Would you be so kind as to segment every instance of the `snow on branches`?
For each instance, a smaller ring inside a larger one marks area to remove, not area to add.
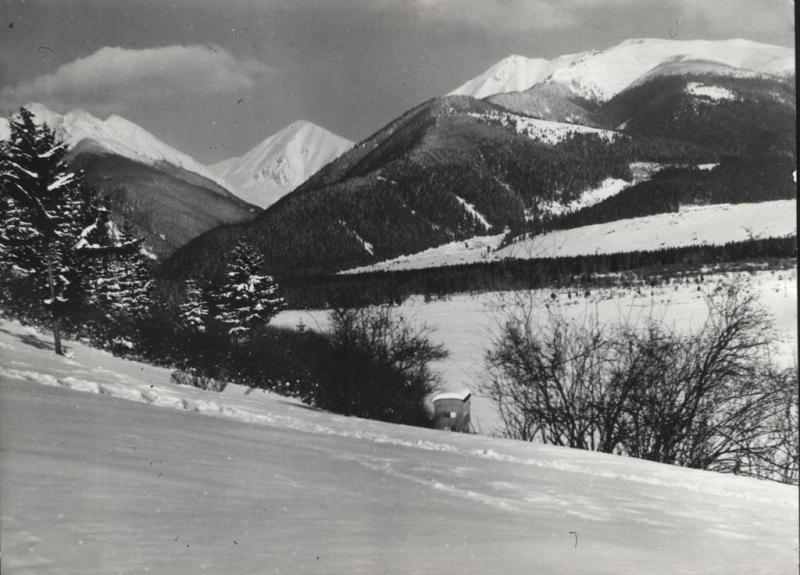
[[[264,260],[253,247],[240,241],[232,250],[226,270],[225,279],[214,295],[214,299],[217,311],[215,318],[227,326],[229,335],[243,335],[257,325],[267,323],[284,305],[284,299],[279,295],[278,286],[272,276],[260,273]]]
[[[45,123],[37,123],[29,110],[23,108],[9,121],[10,137],[0,145],[0,271],[3,277],[28,282],[30,298],[49,308],[52,316],[56,352],[60,353],[59,321],[71,308],[107,299],[101,287],[112,284],[99,280],[104,273],[119,276],[124,284],[116,283],[124,297],[110,296],[118,310],[147,291],[149,274],[137,260],[141,241],[116,229],[107,210],[85,184],[82,173],[70,169],[66,154],[66,147]]]

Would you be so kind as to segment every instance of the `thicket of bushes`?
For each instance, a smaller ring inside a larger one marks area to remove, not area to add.
[[[707,299],[708,318],[702,326],[684,332],[652,319],[643,325],[600,324],[595,317],[571,322],[552,305],[542,318],[534,302],[521,298],[508,311],[503,326],[485,357],[489,376],[481,391],[495,403],[503,423],[503,434],[513,438],[625,455],[689,467],[736,473],[791,483],[798,483],[798,421],[797,368],[778,369],[771,358],[776,338],[772,324],[752,293],[733,283]]]

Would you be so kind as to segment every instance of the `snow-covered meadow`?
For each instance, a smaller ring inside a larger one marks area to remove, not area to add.
[[[795,487],[596,453],[386,424],[317,412],[284,398],[232,385],[219,394],[171,384],[167,369],[120,359],[69,341],[69,358],[53,355],[46,334],[0,319],[0,500],[4,573],[529,573],[787,573],[796,569],[798,546],[798,493]]]
[[[587,297],[584,291],[540,289],[527,292],[510,292],[452,295],[426,302],[422,296],[411,297],[399,307],[399,311],[407,318],[419,323],[424,323],[433,329],[433,339],[444,344],[450,353],[449,357],[438,364],[445,389],[456,390],[467,388],[476,391],[484,375],[484,355],[491,343],[492,336],[507,312],[511,312],[519,298],[533,301],[540,310],[545,310],[545,306],[558,309],[575,321],[596,317],[601,322],[613,322],[623,319],[637,324],[652,318],[684,330],[698,327],[705,320],[706,308],[705,298],[723,283],[735,280],[746,282],[774,320],[778,337],[779,361],[784,365],[790,365],[797,360],[797,270],[790,269],[750,273],[706,274],[699,285],[690,277],[680,284],[674,283],[657,287],[612,288],[592,289]],[[292,327],[301,323],[311,329],[326,329],[326,310],[285,310],[272,319],[273,324]],[[498,423],[493,406],[478,394],[472,401],[473,419],[482,433],[495,431]]]
[[[697,245],[720,245],[730,242],[796,235],[796,200],[776,200],[767,202],[744,204],[717,204],[701,206],[682,206],[678,212],[617,220],[612,222],[554,231],[519,240],[499,249],[504,234],[487,235],[441,245],[419,252],[348,270],[342,273],[360,273],[374,271],[416,269],[511,259],[524,259],[606,254],[619,252],[648,251]],[[613,190],[616,181],[611,180],[609,186]]]

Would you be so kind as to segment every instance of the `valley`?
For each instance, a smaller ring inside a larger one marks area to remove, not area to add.
[[[13,111],[0,121],[0,531],[3,573],[604,573],[787,573],[797,568],[798,507],[796,75],[794,47],[708,33],[711,38],[623,38],[620,27],[593,48],[594,16],[617,8],[551,3],[494,30],[496,12],[532,7],[524,2],[474,5],[460,13],[448,2],[338,4],[335,14],[320,6],[240,3],[232,10],[145,2],[130,13],[108,3],[123,25],[106,28],[75,6],[65,23],[98,25],[84,35],[95,53],[74,57],[83,46],[38,47],[39,59],[3,67],[17,82],[0,88],[0,100]],[[31,19],[17,18],[7,30],[37,36]],[[19,77],[23,63],[44,74]],[[704,30],[720,23],[697,17]]]

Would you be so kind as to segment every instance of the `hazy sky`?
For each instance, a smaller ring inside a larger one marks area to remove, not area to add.
[[[39,101],[62,113],[79,106],[103,118],[112,112],[127,118],[205,163],[240,154],[293,120],[308,119],[353,140],[361,140],[404,111],[422,101],[446,93],[511,53],[540,58],[610,46],[632,37],[691,39],[743,38],[782,45],[794,44],[794,11],[789,0],[0,0],[0,113],[5,116],[26,102]]]

